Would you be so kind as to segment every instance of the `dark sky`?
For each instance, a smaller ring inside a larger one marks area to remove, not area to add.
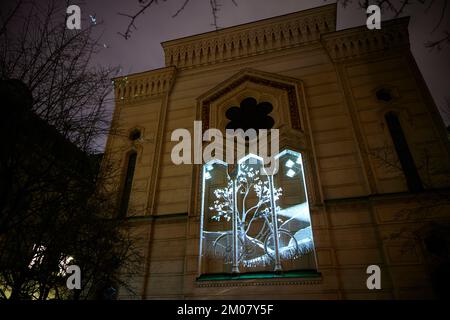
[[[162,67],[164,63],[163,52],[160,42],[214,30],[211,13],[208,0],[191,0],[187,7],[175,18],[171,17],[180,7],[185,0],[169,0],[165,2],[161,1],[156,5],[149,8],[136,22],[138,29],[133,32],[131,39],[126,40],[117,33],[126,30],[128,19],[118,15],[119,12],[126,13],[135,13],[139,8],[137,0],[132,1],[114,0],[89,0],[81,8],[83,18],[87,19],[89,14],[95,13],[98,20],[103,21],[101,28],[103,32],[102,41],[109,47],[102,50],[96,59],[103,64],[118,65],[122,66],[122,74],[139,72]],[[431,34],[441,12],[438,6],[440,1],[436,1],[437,5],[425,14],[423,6],[417,5],[410,6],[407,13],[411,16],[410,27],[411,48],[422,73],[438,106],[442,108],[450,97],[450,46],[445,46],[441,51],[425,48],[424,44],[427,40],[436,39],[442,36],[442,31],[449,28],[450,17],[446,17],[440,29]],[[238,7],[234,6],[230,0],[221,0],[222,5],[218,22],[220,27],[227,27],[315,7],[334,2],[321,0],[236,0]],[[337,29],[343,29],[365,24],[366,16],[365,12],[357,4],[356,0],[349,7],[345,8],[338,6]],[[391,18],[391,14],[385,12],[382,16],[383,20]],[[444,114],[445,121],[450,124],[450,115]]]
[[[153,5],[135,21],[138,29],[134,31],[130,39],[126,40],[118,34],[126,29],[129,19],[117,14],[121,13],[134,14],[140,9],[138,0],[74,0],[69,3],[80,5],[83,22],[82,26],[90,23],[89,15],[95,15],[98,21],[102,22],[97,29],[102,41],[106,46],[94,58],[93,63],[109,66],[121,66],[121,75],[164,67],[164,56],[160,42],[214,30],[209,0],[192,0],[178,16],[173,18],[173,14],[181,7],[185,0],[159,0],[157,5]],[[441,112],[446,123],[450,125],[450,44],[445,45],[441,50],[430,50],[424,46],[425,42],[441,38],[444,30],[450,30],[450,5],[439,29],[432,33],[442,11],[440,6],[448,0],[433,0],[434,6],[425,13],[425,6],[417,4],[408,6],[407,15],[411,16],[409,29],[412,52],[438,107],[447,112]],[[307,9],[335,2],[330,0],[235,0],[239,6],[234,6],[231,0],[215,0],[222,4],[218,21],[219,27],[228,27]],[[366,24],[366,11],[358,6],[358,0],[353,0],[349,7],[344,8],[338,4],[337,30]],[[392,13],[382,12],[382,20],[392,19]],[[44,8],[47,1],[39,0],[36,2]],[[2,7],[11,1],[0,0]],[[390,0],[399,3],[404,0]]]

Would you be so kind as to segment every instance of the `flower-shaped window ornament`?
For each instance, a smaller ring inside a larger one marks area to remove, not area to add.
[[[273,109],[272,103],[266,102],[262,102],[258,103],[256,99],[251,97],[249,97],[242,100],[239,107],[235,106],[230,107],[226,112],[226,117],[231,121],[226,125],[226,129],[242,129],[245,131],[249,129],[255,129],[256,131],[260,129],[271,129],[274,124],[274,120],[269,114]]]

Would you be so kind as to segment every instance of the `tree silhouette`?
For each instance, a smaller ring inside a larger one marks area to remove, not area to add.
[[[65,25],[66,5],[55,0],[47,2],[48,7],[33,1],[19,1],[0,19],[0,90],[3,101],[0,119],[0,137],[2,144],[0,155],[0,299],[77,299],[102,297],[104,289],[125,284],[118,271],[128,272],[136,258],[133,242],[129,236],[126,221],[113,218],[116,211],[115,196],[102,187],[117,174],[115,167],[106,160],[100,169],[101,155],[96,154],[97,144],[108,131],[109,115],[107,97],[112,89],[110,78],[116,73],[114,69],[96,68],[91,65],[91,59],[100,45],[93,36],[94,23],[81,30],[68,30]],[[69,291],[65,284],[64,267],[68,263],[78,264],[82,272],[82,290]]]

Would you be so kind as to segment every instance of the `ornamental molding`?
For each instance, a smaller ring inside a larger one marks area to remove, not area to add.
[[[273,280],[269,279],[257,280],[229,280],[221,281],[213,280],[209,281],[205,280],[201,281],[196,281],[196,285],[198,288],[219,287],[235,287],[258,286],[271,286],[302,285],[318,285],[322,283],[322,278],[306,279],[302,279],[298,279],[282,280]]]
[[[179,39],[168,41],[162,43],[165,55],[165,66],[173,66],[182,69],[232,60],[297,46],[320,40],[322,34],[335,31],[336,19],[336,4],[332,4],[277,17],[262,20],[237,26]]]
[[[321,42],[328,52],[333,61],[340,61],[349,59],[353,59],[375,53],[382,54],[388,51],[405,48],[409,49],[409,35],[408,30],[409,16],[388,21],[382,23],[381,29],[377,30],[370,30],[363,26],[343,30],[326,34],[321,36]]]
[[[244,69],[237,74],[226,80],[204,94],[197,99],[200,110],[197,110],[197,119],[202,121],[202,128],[203,132],[209,129],[210,123],[210,112],[211,104],[226,94],[234,90],[244,83],[249,82],[261,85],[283,90],[287,92],[289,107],[289,116],[292,129],[302,130],[302,125],[301,121],[299,103],[300,99],[297,85],[301,85],[301,81],[298,79],[260,71],[252,69]]]
[[[163,68],[154,70],[120,77],[113,79],[113,81],[115,92],[115,100],[117,104],[129,103],[133,102],[133,103],[149,99],[150,98],[160,97],[169,91],[173,84],[175,78],[176,68],[174,67]]]

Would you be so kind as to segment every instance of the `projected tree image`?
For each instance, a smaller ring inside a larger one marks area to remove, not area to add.
[[[283,165],[275,176],[266,174],[261,159],[251,155],[240,160],[233,171],[224,163],[217,161],[205,165],[203,173],[204,190],[203,209],[202,255],[207,268],[213,271],[230,272],[234,273],[257,270],[314,269],[312,234],[300,154],[289,152],[282,152],[278,157]]]

